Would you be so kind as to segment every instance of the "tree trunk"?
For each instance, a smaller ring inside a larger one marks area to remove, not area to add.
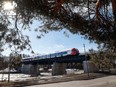
[[[96,16],[97,20],[101,20],[99,19],[99,15],[100,3],[101,5],[100,0],[97,0],[96,5]]]
[[[116,0],[112,0],[112,10],[114,18],[115,26],[116,24]]]
[[[112,0],[112,10],[114,18],[114,32],[113,36],[114,42],[114,51],[116,51],[116,0]]]

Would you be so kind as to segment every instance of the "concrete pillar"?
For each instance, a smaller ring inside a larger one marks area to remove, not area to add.
[[[34,75],[39,75],[40,74],[39,69],[39,65],[31,65],[30,63],[29,68],[29,74],[33,75],[36,76]]]
[[[21,73],[28,74],[29,70],[29,65],[23,64],[22,63],[21,72],[23,72]]]
[[[40,71],[39,68],[40,70],[40,65],[37,65],[36,70],[36,75],[40,75]]]
[[[35,75],[39,75],[40,74],[38,65],[27,64],[29,65],[22,64],[22,70],[21,68],[22,73]]]
[[[61,75],[66,74],[66,64],[64,63],[58,63],[54,62],[52,68],[52,75]]]
[[[94,73],[99,71],[98,67],[96,66],[94,62],[90,61],[83,61],[83,65],[84,73]]]

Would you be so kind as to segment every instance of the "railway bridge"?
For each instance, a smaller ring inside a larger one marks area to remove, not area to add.
[[[84,54],[79,54],[79,51],[77,49],[73,48],[73,49],[65,51],[54,53],[46,55],[37,56],[33,56],[25,58],[22,59],[22,73],[33,74],[38,74],[36,75],[40,74],[39,69],[41,65],[51,65],[52,69],[52,75],[57,75],[66,74],[66,64],[71,63],[81,63],[85,60],[89,60],[89,58]]]

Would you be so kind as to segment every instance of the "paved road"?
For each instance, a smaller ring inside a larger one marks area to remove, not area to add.
[[[116,87],[116,76],[114,75],[110,76],[94,79],[92,80],[75,81],[65,82],[60,83],[46,84],[41,85],[27,86],[25,87]]]

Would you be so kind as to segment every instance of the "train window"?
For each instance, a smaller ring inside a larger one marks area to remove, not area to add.
[[[40,59],[44,59],[44,56],[40,56]]]
[[[55,57],[55,53],[53,53],[52,55],[51,53],[51,58],[54,58]]]
[[[41,57],[39,56],[35,57],[38,59]]]
[[[56,57],[61,57],[61,52],[57,53],[56,52]]]
[[[43,55],[43,59],[47,58],[46,57],[46,55]]]
[[[50,58],[50,54],[49,55],[48,53],[47,58]]]
[[[60,52],[60,54],[62,57],[64,53],[62,52]]]
[[[71,54],[71,50],[68,50],[67,53],[69,56]]]
[[[67,51],[61,53],[63,54],[61,55],[66,56],[67,55]]]

